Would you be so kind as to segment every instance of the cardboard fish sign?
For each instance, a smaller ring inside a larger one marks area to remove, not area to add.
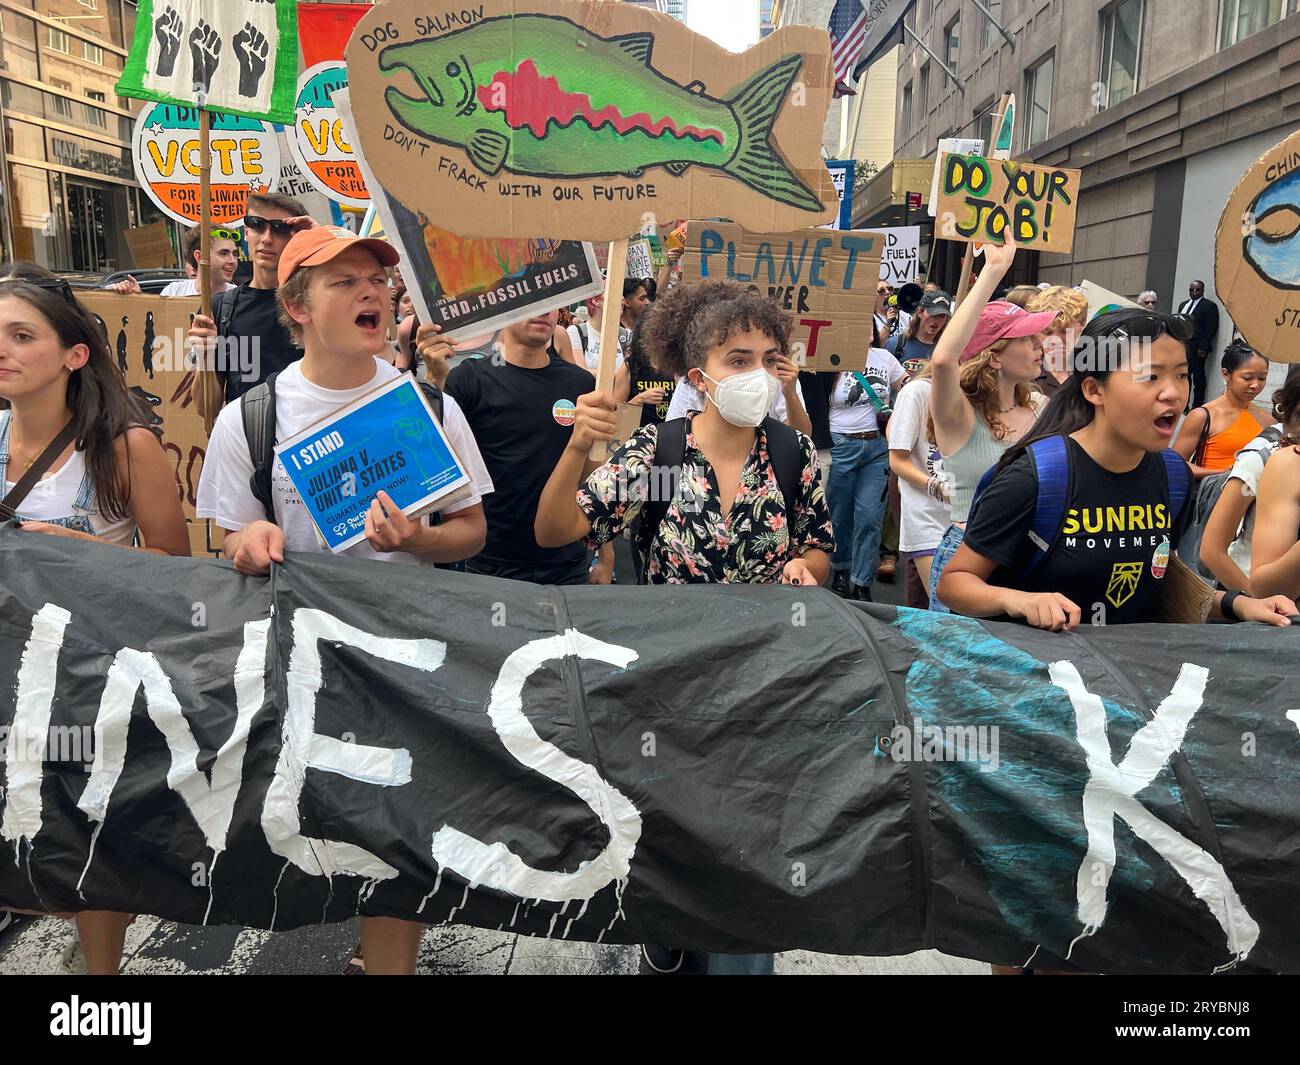
[[[1300,132],[1275,145],[1251,166],[1234,190],[1221,216],[1216,238],[1215,287],[1228,312],[1247,342],[1271,360],[1291,363],[1300,362]]]
[[[384,0],[360,22],[347,47],[352,103],[367,164],[387,189],[435,223],[470,236],[550,236],[607,241],[641,229],[647,218],[727,216],[761,232],[802,227],[833,220],[836,200],[832,179],[820,158],[820,132],[831,96],[832,69],[826,32],[810,27],[789,27],[740,56],[726,51],[672,19],[616,0],[489,0],[455,16],[432,17],[422,0]]]

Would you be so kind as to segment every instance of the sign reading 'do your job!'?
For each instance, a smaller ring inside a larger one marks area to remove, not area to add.
[[[954,241],[1002,244],[1009,233],[1019,246],[1058,253],[1072,251],[1081,171],[1074,169],[1040,166],[1012,160],[996,160],[979,156],[950,153],[943,158],[936,215],[937,236]]]
[[[730,279],[743,283],[774,299],[792,317],[791,358],[805,371],[828,371],[860,369],[872,340],[872,322],[884,239],[876,232],[811,229],[775,234],[748,233],[736,224],[690,221],[682,267],[685,281]]]

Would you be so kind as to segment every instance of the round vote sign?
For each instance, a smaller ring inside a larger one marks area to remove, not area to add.
[[[312,66],[300,76],[293,135],[289,139],[293,153],[303,173],[320,193],[341,204],[362,208],[370,206],[370,197],[352,148],[346,139],[342,121],[334,107],[332,99],[333,92],[348,85],[347,69],[342,62],[330,61]]]
[[[158,103],[143,109],[136,121],[133,140],[133,154],[136,178],[158,208],[172,219],[190,227],[200,222],[200,183],[199,110]],[[281,170],[279,141],[274,127],[262,122],[220,112],[210,112],[210,214],[213,225],[236,227],[242,225],[248,193],[272,190]]]

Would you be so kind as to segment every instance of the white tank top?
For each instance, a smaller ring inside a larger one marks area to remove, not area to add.
[[[53,473],[47,473],[31,490],[18,507],[18,520],[43,522],[64,527],[95,536],[116,544],[131,545],[137,528],[129,515],[122,520],[107,520],[102,512],[82,452],[74,450],[67,462]],[[0,411],[0,482],[6,497],[18,481],[9,479],[8,463],[11,411]]]

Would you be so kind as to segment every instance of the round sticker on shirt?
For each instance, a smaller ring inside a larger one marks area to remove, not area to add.
[[[563,426],[572,426],[576,419],[576,406],[574,402],[565,399],[556,402],[553,407],[552,416],[557,423]]]
[[[1151,568],[1153,576],[1157,579],[1162,579],[1167,570],[1170,554],[1170,541],[1166,538],[1156,549],[1153,556]]]

